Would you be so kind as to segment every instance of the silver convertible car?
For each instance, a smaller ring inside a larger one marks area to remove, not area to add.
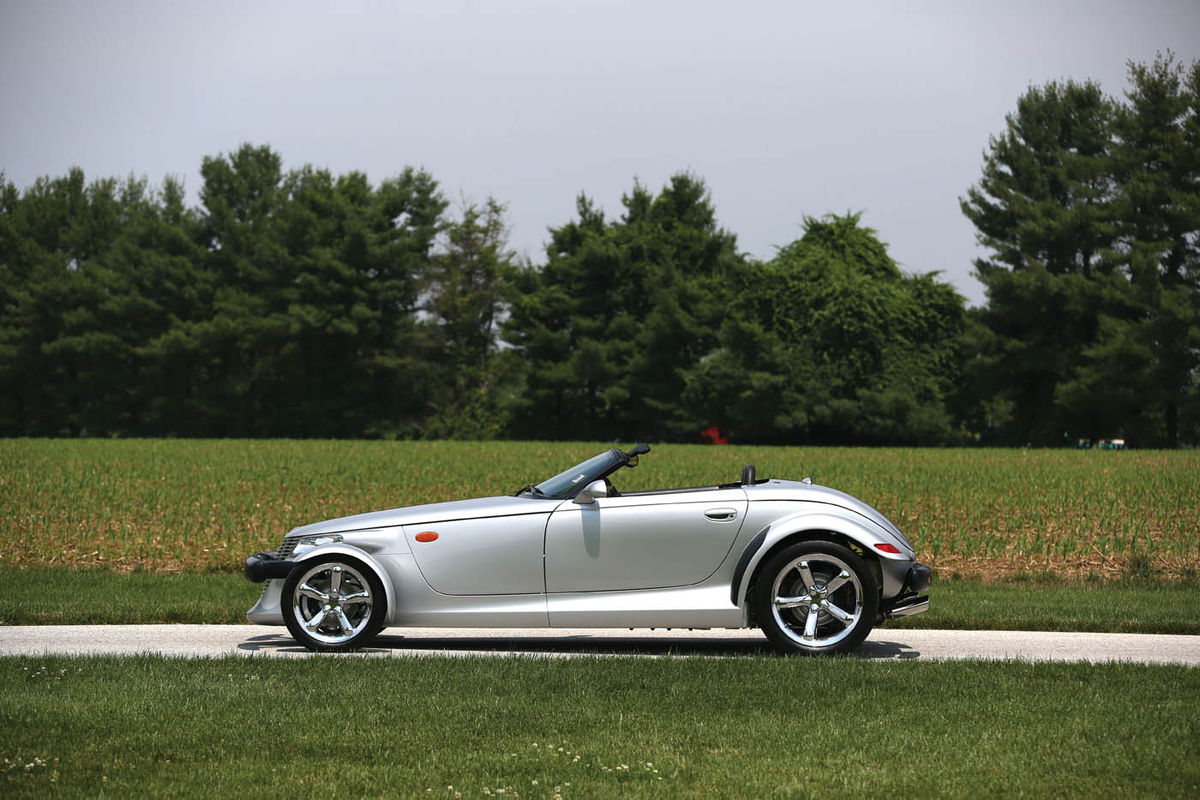
[[[294,639],[312,650],[350,650],[364,645],[386,627],[638,628],[655,627],[716,628],[760,627],[777,649],[787,653],[823,654],[851,651],[883,620],[927,611],[931,571],[916,561],[913,547],[900,530],[878,511],[852,496],[810,482],[757,478],[753,464],[745,467],[738,482],[645,491],[619,491],[619,470],[634,467],[650,447],[642,443],[626,452],[613,448],[513,495],[422,505],[341,518],[299,527],[288,533],[278,551],[257,553],[245,561],[246,578],[266,583],[262,596],[246,617],[255,624],[286,625]]]

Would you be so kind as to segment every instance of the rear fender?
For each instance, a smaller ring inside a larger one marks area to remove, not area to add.
[[[395,608],[394,597],[394,590],[388,573],[373,556],[355,547],[342,543],[332,543],[327,545],[321,545],[305,552],[294,561],[298,565],[327,555],[341,555],[350,557],[362,562],[372,570],[383,586],[387,604],[385,618],[389,620]]]
[[[835,540],[842,537],[859,546],[868,554],[867,562],[881,565],[880,586],[883,596],[889,596],[900,590],[900,585],[891,586],[898,567],[901,575],[914,558],[908,554],[889,554],[875,549],[876,544],[894,545],[895,539],[869,521],[822,513],[801,513],[777,520],[754,537],[741,556],[731,589],[731,599],[748,618],[749,610],[748,595],[761,565],[772,552],[792,540],[801,541],[825,538]]]

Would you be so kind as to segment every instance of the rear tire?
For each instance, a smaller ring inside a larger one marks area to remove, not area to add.
[[[285,624],[295,640],[310,650],[337,652],[353,650],[363,646],[376,636],[383,627],[387,612],[385,595],[381,581],[372,569],[360,560],[340,554],[331,554],[301,562],[294,567],[285,581],[281,595],[281,604]]]
[[[863,559],[845,546],[829,541],[818,540],[794,544],[786,547],[768,559],[758,576],[752,599],[752,607],[759,625],[778,651],[788,654],[820,655],[849,652],[862,643],[872,628],[879,609],[879,593],[875,578]]]

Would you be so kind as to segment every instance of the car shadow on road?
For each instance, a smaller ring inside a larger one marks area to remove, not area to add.
[[[546,656],[614,656],[631,655],[660,657],[677,656],[727,657],[774,655],[776,650],[764,639],[698,637],[694,639],[580,635],[531,635],[477,638],[424,636],[412,637],[399,634],[385,634],[376,638],[370,645],[354,652],[361,655],[429,655],[433,654],[462,655],[470,654]],[[308,652],[285,633],[255,636],[238,645],[239,652],[269,655],[302,655]],[[920,653],[901,641],[868,641],[858,647],[851,655],[870,660],[910,660],[920,658]]]

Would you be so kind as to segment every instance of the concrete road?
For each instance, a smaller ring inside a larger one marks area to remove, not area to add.
[[[393,629],[386,630],[364,654],[388,656],[429,655],[481,655],[590,656],[627,655],[731,656],[772,652],[763,635],[757,630],[688,630],[567,629],[557,630],[469,629]],[[996,631],[904,630],[882,628],[875,630],[857,652],[861,657],[880,660],[1015,659],[1034,661],[1122,661],[1200,666],[1200,636]],[[312,655],[296,644],[283,628],[242,625],[102,625],[93,626],[0,626],[0,656],[56,654],[122,655],[148,653],[185,657],[215,657],[229,655],[288,657]]]

